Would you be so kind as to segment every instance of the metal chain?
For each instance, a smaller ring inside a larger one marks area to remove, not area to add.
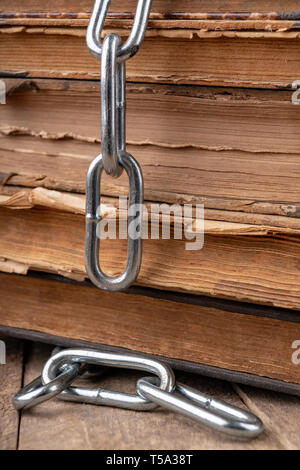
[[[122,167],[119,162],[119,151],[125,151],[126,146],[125,127],[125,63],[117,64],[117,52],[121,42],[121,38],[115,34],[110,34],[105,37],[103,44],[101,67],[101,131],[102,153],[103,165],[107,174],[114,177],[119,177],[122,172]]]
[[[101,45],[101,35],[110,0],[96,0],[87,32],[87,45],[90,51],[96,58],[101,59],[101,125],[102,153],[96,157],[90,166],[87,177],[86,230],[86,243],[85,258],[88,275],[94,284],[100,288],[112,291],[122,290],[130,286],[135,280],[140,270],[142,250],[141,228],[142,224],[143,180],[141,169],[136,161],[126,150],[125,121],[125,61],[137,52],[144,38],[152,1],[148,0],[138,0],[136,14],[131,33],[124,45],[117,34],[108,34]],[[136,355],[108,353],[82,349],[54,351],[54,352],[43,368],[42,375],[18,392],[14,398],[15,406],[18,410],[32,407],[56,396],[62,400],[110,406],[140,411],[151,410],[159,406],[178,412],[214,429],[237,437],[254,438],[263,431],[263,422],[251,413],[210,397],[182,384],[176,384],[173,371],[169,366],[161,362]],[[128,237],[128,257],[125,271],[119,277],[110,277],[101,272],[99,256],[100,243],[97,234],[97,229],[100,218],[101,179],[103,171],[114,177],[119,177],[124,168],[129,178],[129,204],[128,227],[134,219],[140,230],[135,237]],[[91,366],[100,366],[99,373],[106,366],[132,369],[149,372],[157,376],[138,380],[135,395],[106,390],[69,386],[77,377],[89,371]],[[131,213],[130,207],[140,207],[139,214]]]
[[[148,22],[152,0],[138,0],[136,13],[131,33],[124,45],[117,34],[108,34],[101,45],[101,35],[110,0],[96,0],[89,24],[86,37],[88,49],[97,59],[101,59],[101,132],[102,152],[93,161],[87,173],[86,196],[86,239],[85,258],[86,270],[92,282],[99,288],[111,291],[119,291],[128,288],[136,279],[140,271],[142,252],[142,209],[144,188],[142,172],[138,163],[126,150],[125,120],[126,98],[126,82],[125,61],[136,54],[144,38]],[[128,257],[126,267],[123,273],[117,277],[111,277],[104,274],[100,266],[100,242],[97,232],[98,225],[101,219],[99,210],[101,194],[100,186],[103,169],[110,176],[117,178],[121,175],[123,168],[127,172],[129,183],[128,248]],[[137,229],[133,237],[129,232],[129,227],[134,220]],[[131,213],[129,208],[138,208],[138,212]]]
[[[252,413],[213,398],[185,385],[175,382],[174,374],[171,368],[162,362],[137,355],[109,353],[84,349],[71,349],[58,352],[51,356],[44,366],[41,376],[16,394],[14,398],[14,404],[17,409],[29,408],[56,396],[65,401],[79,402],[97,405],[102,405],[139,411],[153,410],[159,406],[177,412],[213,429],[235,437],[254,438],[261,434],[264,428],[262,421]],[[113,367],[146,371],[156,375],[138,380],[136,386],[137,395],[106,390],[101,388],[95,389],[69,386],[77,377],[85,373],[90,365],[99,367],[99,372],[103,374],[103,367]]]

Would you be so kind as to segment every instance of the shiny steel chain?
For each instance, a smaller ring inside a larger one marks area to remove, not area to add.
[[[101,44],[101,35],[110,0],[96,0],[87,31],[87,45],[89,50],[97,59],[101,59],[101,141],[102,145],[101,154],[96,157],[88,170],[86,190],[86,238],[85,261],[87,272],[92,282],[99,288],[111,291],[119,291],[128,288],[136,279],[140,270],[142,253],[142,232],[143,177],[139,164],[126,150],[125,118],[126,100],[125,84],[126,80],[125,61],[136,54],[144,38],[148,22],[152,0],[138,0],[136,13],[131,32],[127,41],[123,45],[120,37],[115,34],[108,34]],[[109,175],[117,179],[125,168],[129,181],[129,196],[128,229],[134,220],[138,229],[133,238],[128,231],[128,255],[126,267],[123,273],[117,277],[110,277],[103,273],[100,266],[100,242],[97,230],[100,220],[101,179],[103,170]],[[135,208],[139,208],[137,214]]]
[[[19,410],[32,407],[56,396],[65,401],[79,402],[97,405],[103,405],[139,411],[153,410],[159,406],[177,412],[213,429],[236,437],[253,438],[261,434],[264,427],[260,419],[251,413],[202,393],[181,383],[176,383],[173,371],[168,365],[156,360],[137,355],[110,353],[84,349],[69,349],[54,353],[45,364],[41,376],[19,391],[14,398],[14,405]],[[86,373],[91,365],[98,366],[101,375],[105,367],[113,367],[138,370],[154,374],[154,376],[138,379],[136,386],[137,395],[106,390],[101,388],[97,389],[69,386],[78,376]]]

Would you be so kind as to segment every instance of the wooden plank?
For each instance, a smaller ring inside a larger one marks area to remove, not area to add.
[[[6,365],[0,365],[0,381],[1,385],[0,392],[0,450],[16,450],[18,442],[19,416],[12,403],[12,398],[21,386],[23,370],[23,342],[1,336],[1,340],[5,342],[6,346]]]
[[[300,369],[292,363],[292,344],[300,335],[300,325],[297,313],[293,314],[295,322],[261,316],[248,313],[233,313],[219,306],[185,304],[171,300],[163,300],[134,294],[110,293],[95,289],[51,281],[1,274],[1,289],[0,325],[13,328],[44,333],[58,337],[81,340],[94,344],[126,348],[134,351],[197,363],[234,371],[300,384]]]
[[[20,450],[43,449],[51,450],[56,449],[116,450],[163,449],[175,450],[180,449],[190,450],[205,449],[247,449],[252,450],[264,449],[275,450],[300,448],[299,423],[297,398],[247,389],[248,406],[263,415],[267,430],[260,438],[247,442],[234,440],[199,425],[181,416],[161,409],[148,413],[141,413],[105,407],[96,407],[74,403],[67,403],[54,400],[47,402],[32,410],[23,413],[20,430]],[[231,386],[220,381],[184,374],[177,374],[177,378],[191,386],[243,408],[244,395],[240,398],[240,388],[236,394]],[[134,393],[135,380],[142,375],[130,371],[110,370],[106,376],[93,380],[79,379],[82,386],[101,387]],[[51,348],[37,344],[32,347],[26,365],[24,381],[28,382],[39,374],[43,363],[49,356]],[[101,422],[101,432],[99,432],[99,422]],[[55,421],[55,426],[50,425]]]
[[[264,88],[290,87],[300,74],[300,64],[297,38],[299,34],[297,30],[285,32],[254,31],[208,31],[189,29],[162,30],[149,28],[143,46],[138,54],[128,62],[127,79],[132,82],[154,82],[180,84],[193,84]],[[98,79],[99,73],[99,64],[88,52],[85,40],[86,28],[29,28],[18,26],[9,28],[5,27],[0,29],[1,36],[0,51],[1,60],[5,66],[1,74],[19,77],[37,77]],[[115,31],[124,37],[128,36],[128,29]],[[107,28],[103,34],[113,30]]]

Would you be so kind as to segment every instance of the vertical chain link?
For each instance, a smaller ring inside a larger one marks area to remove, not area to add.
[[[126,150],[126,116],[125,61],[134,55],[138,50],[144,38],[148,21],[152,0],[138,0],[136,13],[131,32],[127,41],[123,45],[120,37],[115,34],[108,34],[101,44],[101,35],[110,0],[96,0],[87,32],[87,44],[90,51],[96,58],[101,59],[101,133],[102,151],[92,163],[87,173],[86,202],[86,238],[85,261],[87,272],[92,282],[99,288],[111,291],[117,291],[127,289],[136,279],[140,270],[142,254],[142,227],[143,177],[140,167],[136,161]],[[98,229],[101,220],[99,207],[101,202],[101,180],[103,169],[110,176],[117,178],[121,175],[124,168],[129,178],[128,244],[128,256],[125,270],[120,276],[111,277],[103,273],[100,266],[100,244]],[[137,229],[132,236],[129,229],[133,221]]]
[[[121,43],[121,38],[114,34],[110,34],[105,37],[102,50],[101,71],[101,131],[102,153],[103,165],[105,170],[108,175],[118,178],[122,172],[122,168],[118,161],[120,150],[125,150],[125,137],[124,133],[125,123],[124,101],[119,101],[124,99],[125,82],[125,78],[120,69],[125,66],[117,63],[117,50]]]

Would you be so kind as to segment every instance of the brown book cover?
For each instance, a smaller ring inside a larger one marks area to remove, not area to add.
[[[252,305],[147,289],[133,288],[127,293],[110,293],[96,289],[89,284],[80,284],[72,282],[62,282],[61,278],[32,273],[29,277],[0,274],[0,333],[60,345],[66,347],[81,346],[105,350],[130,350],[162,358],[178,369],[288,393],[300,395],[299,354],[299,345],[300,321],[298,312]]]

